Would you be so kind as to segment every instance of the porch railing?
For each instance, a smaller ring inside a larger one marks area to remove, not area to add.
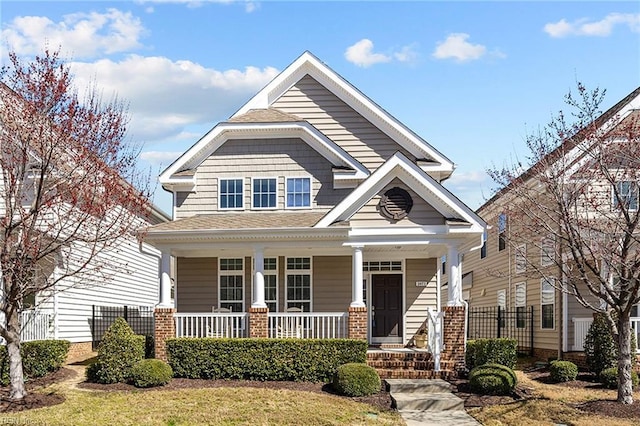
[[[321,339],[344,338],[348,337],[348,313],[343,312],[297,313],[270,313],[268,315],[269,338],[292,338]]]
[[[175,313],[174,317],[176,329],[176,337],[201,337],[240,338],[248,336],[248,317],[247,313]]]
[[[631,321],[632,333],[635,333],[636,337],[636,342],[640,342],[640,317],[631,317],[630,320]],[[640,354],[640,344],[637,344],[637,353]]]
[[[442,321],[444,314],[443,312],[437,312],[428,307],[427,314],[427,327],[428,331],[427,336],[428,351],[432,354],[434,362],[434,371],[440,371],[440,361],[442,349],[443,348]]]
[[[21,340],[25,342],[37,340],[45,340],[54,338],[52,332],[54,316],[52,313],[44,312],[33,309],[21,311],[21,318],[20,318],[22,326],[21,333]]]
[[[584,342],[587,335],[589,329],[593,321],[593,317],[589,318],[572,318],[572,322],[574,323],[574,341],[573,345],[572,350],[577,351],[584,351]]]

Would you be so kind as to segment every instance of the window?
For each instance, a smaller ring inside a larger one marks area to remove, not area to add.
[[[441,257],[441,261],[442,273],[443,275],[447,273],[446,268],[446,263],[447,257],[448,256],[444,255]]]
[[[552,265],[555,263],[555,240],[553,236],[549,236],[542,239],[541,246],[541,255],[540,266],[544,267]]]
[[[515,285],[515,297],[516,319],[516,328],[526,328],[526,282],[522,282]]]
[[[254,178],[252,182],[253,192],[252,200],[253,204],[253,208],[258,209],[276,208],[276,178]]]
[[[505,318],[504,318],[506,307],[506,291],[507,290],[503,289],[497,291],[497,302],[498,310],[501,311],[500,320],[500,326],[501,328],[505,327]]]
[[[402,271],[402,261],[364,261],[363,264],[363,271]]]
[[[616,208],[620,207],[618,200],[615,193],[617,191],[619,196],[619,200],[623,203],[623,207],[629,210],[638,210],[638,196],[639,188],[637,183],[630,181],[622,181],[615,183],[615,186],[616,191],[612,191],[613,192],[612,196],[613,198],[612,205]]]
[[[541,281],[541,328],[546,329],[553,329],[555,325],[555,289],[553,285],[553,279],[547,279],[543,278]]]
[[[220,179],[219,191],[220,195],[219,206],[220,209],[243,209],[243,179]]]
[[[487,243],[488,235],[486,229],[483,234],[483,241],[484,241],[480,251],[480,258],[483,259],[487,257]]]
[[[514,257],[515,255],[515,274],[521,274],[525,273],[527,268],[526,251],[526,244],[521,244],[517,246],[516,245]]]
[[[506,240],[507,220],[507,216],[505,213],[501,213],[498,218],[498,250],[501,251],[506,248]]]
[[[299,308],[306,312],[311,312],[311,258],[307,257],[286,258],[286,309],[293,308]]]
[[[219,307],[229,309],[233,312],[244,312],[243,301],[243,258],[224,259],[220,258],[219,263]]]
[[[286,208],[299,208],[310,207],[310,200],[311,196],[310,189],[310,178],[287,178],[286,183]]]
[[[265,295],[265,302],[270,312],[277,312],[277,275],[278,272],[277,267],[277,258],[264,258],[264,273]]]

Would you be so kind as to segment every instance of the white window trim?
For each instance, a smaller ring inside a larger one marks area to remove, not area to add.
[[[263,260],[270,259],[275,259],[276,263],[276,270],[267,270],[263,268],[263,276],[276,276],[276,297],[275,301],[276,305],[276,310],[271,312],[280,312],[279,305],[279,256],[265,256]],[[252,274],[251,291],[252,299],[253,297],[255,274]],[[252,261],[253,271],[255,271],[255,258],[252,257]],[[265,282],[265,303],[273,301],[266,299],[266,279]]]
[[[617,201],[615,197],[614,185],[622,184],[627,182],[632,184],[633,187],[635,187],[636,208],[629,208],[628,211],[637,211],[640,206],[640,186],[637,181],[629,180],[622,180],[612,184],[611,189],[611,203],[612,211],[620,207],[616,205]]]
[[[553,284],[554,279],[541,278],[540,283],[540,328],[543,330],[555,330],[557,322],[556,317],[555,307],[556,301],[555,292],[556,294],[555,288]],[[553,305],[553,328],[543,327],[543,306],[547,305]],[[549,282],[551,286],[552,290],[553,298],[553,303],[547,303],[543,304],[543,300],[544,286],[545,282]]]
[[[285,297],[283,309],[286,312],[290,301],[288,297],[288,275],[298,275],[309,274],[309,283],[310,291],[309,298],[310,312],[314,312],[313,299],[313,256],[287,256],[285,259],[285,279],[284,285]],[[288,258],[309,258],[309,269],[288,269]],[[306,300],[296,300],[290,302],[306,302]]]
[[[499,289],[501,290],[497,290],[496,295],[497,299],[496,300],[496,305],[501,308],[506,309],[507,305],[506,294],[506,289]],[[504,304],[501,305],[500,302],[501,294],[504,300]]]
[[[223,258],[218,258],[218,300],[217,307],[220,308],[222,303],[221,296],[221,276],[236,276],[240,275],[242,278],[242,310],[239,312],[245,312],[245,277],[244,273],[245,269],[245,257],[228,257]],[[227,259],[242,259],[242,270],[228,270],[222,271],[221,266],[222,261]],[[237,301],[233,301],[225,300],[225,302],[230,302],[237,303]]]
[[[526,291],[526,282],[519,282],[515,284],[515,291],[514,306],[517,307],[526,307],[527,292]],[[523,286],[524,290],[524,302],[520,303],[518,303],[518,288]]]
[[[527,257],[526,244],[520,244],[515,247],[514,254],[514,270],[516,274],[522,274],[526,273],[527,269]],[[522,259],[521,264],[518,260]]]
[[[218,177],[218,184],[217,188],[218,196],[218,210],[223,211],[241,211],[245,210],[244,206],[245,206],[245,177]],[[222,192],[221,191],[222,181],[229,181],[232,180],[240,180],[242,185],[242,207],[230,207],[232,208],[227,207],[225,208],[221,207]]]
[[[553,265],[555,262],[555,249],[556,245],[554,235],[549,235],[541,239],[540,262],[541,267],[547,267]],[[550,248],[550,252],[546,252],[545,248]],[[548,243],[546,242],[550,242],[550,246]]]
[[[278,210],[278,176],[268,176],[266,177],[251,177],[251,186],[250,190],[251,196],[250,195],[251,201],[251,210]],[[256,207],[254,204],[254,180],[266,180],[268,179],[275,180],[275,205],[272,207]],[[286,187],[286,180],[285,185]],[[286,204],[286,199],[285,202]]]
[[[313,180],[311,175],[303,175],[299,176],[286,176],[284,180],[284,208],[287,210],[304,210],[311,209],[313,205]],[[309,199],[309,206],[288,206],[288,199],[287,201],[288,196],[287,185],[289,179],[309,179],[309,192],[310,190]]]

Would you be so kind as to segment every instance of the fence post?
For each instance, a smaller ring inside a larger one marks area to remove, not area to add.
[[[95,319],[95,305],[92,305],[92,324],[91,322],[92,331],[91,329],[92,335],[92,349],[95,350],[96,348],[95,341],[96,343],[96,338]]]
[[[128,324],[128,306],[126,305],[124,305],[124,319]]]
[[[502,307],[498,306],[497,323],[497,338],[501,338],[501,324],[502,320],[501,315],[501,308]]]

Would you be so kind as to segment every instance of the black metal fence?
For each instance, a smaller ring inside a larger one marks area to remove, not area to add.
[[[91,326],[92,332],[92,344],[94,351],[102,339],[104,334],[111,324],[119,317],[123,317],[136,334],[147,335],[154,335],[154,310],[153,306],[99,306],[93,305]]]
[[[518,343],[518,353],[525,355],[533,355],[534,321],[534,311],[533,306],[515,308],[514,310],[510,310],[497,306],[490,307],[470,307],[467,335],[468,339],[489,338],[510,338],[515,339]]]

